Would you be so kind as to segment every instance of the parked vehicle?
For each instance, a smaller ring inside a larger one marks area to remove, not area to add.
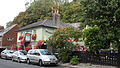
[[[1,52],[6,49],[4,48],[0,48],[0,59],[1,57]]]
[[[27,52],[25,51],[15,51],[12,56],[12,61],[16,61],[20,63],[21,62],[26,62],[27,57],[26,56]]]
[[[4,50],[1,52],[1,58],[7,59],[11,59],[12,57],[12,55],[14,51],[12,50],[6,50],[8,49]]]
[[[33,63],[37,63],[41,66],[44,65],[55,64],[55,66],[58,62],[58,59],[52,54],[49,52],[47,51],[49,50],[43,49],[31,49],[33,50],[29,50],[27,54],[27,62],[28,64]]]

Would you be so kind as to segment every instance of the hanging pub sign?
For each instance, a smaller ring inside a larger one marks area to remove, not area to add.
[[[31,34],[29,34],[27,33],[25,37],[25,41],[31,41]]]

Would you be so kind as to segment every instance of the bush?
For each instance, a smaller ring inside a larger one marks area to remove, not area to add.
[[[59,55],[58,53],[59,60],[63,62],[64,63],[70,62],[71,57],[72,53],[72,51],[68,49],[63,49],[59,50]]]
[[[79,64],[79,60],[78,56],[72,56],[74,57],[70,60],[70,64],[75,65]]]

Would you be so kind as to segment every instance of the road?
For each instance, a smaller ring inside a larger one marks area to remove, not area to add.
[[[115,68],[117,67],[108,66],[94,65],[90,65],[90,66],[87,64],[82,64],[78,67],[76,67],[66,66],[66,67],[61,65],[55,66],[50,65],[48,66],[44,66],[40,67],[39,65],[35,64],[31,64],[21,63],[13,62],[10,60],[8,60],[0,59],[0,68]]]
[[[64,67],[59,65],[55,66],[50,65],[48,66],[44,66],[40,67],[39,65],[35,64],[31,64],[21,63],[13,62],[10,60],[8,60],[0,59],[0,68],[71,68],[69,67]]]

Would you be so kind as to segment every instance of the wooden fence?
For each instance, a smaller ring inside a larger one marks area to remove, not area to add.
[[[119,60],[120,62],[120,58],[118,53],[111,53],[105,52],[96,54],[89,52],[78,51],[75,51],[74,50],[73,55],[78,56],[80,62],[83,63],[88,63],[95,64],[106,65],[115,66],[119,66],[120,65]]]

